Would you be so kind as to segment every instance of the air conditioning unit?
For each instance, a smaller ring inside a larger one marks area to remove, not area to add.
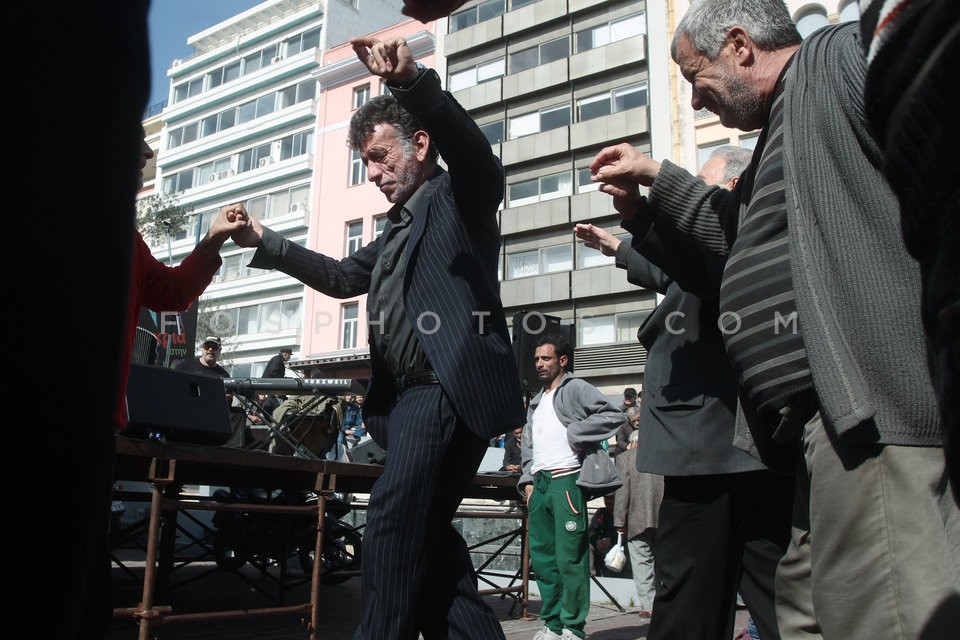
[[[291,203],[289,208],[289,212],[294,213],[300,212],[302,210],[302,206],[300,203],[294,202],[295,203]]]
[[[211,173],[208,177],[208,182],[214,182],[220,178],[219,174],[215,173]]]
[[[274,64],[282,61],[284,57],[280,56],[276,56],[271,59],[271,64]]]
[[[219,179],[224,179],[228,177],[230,175],[228,171],[224,170],[217,173]]]
[[[262,167],[266,166],[269,164],[273,162],[273,161],[272,157],[266,157],[259,159],[258,167]]]

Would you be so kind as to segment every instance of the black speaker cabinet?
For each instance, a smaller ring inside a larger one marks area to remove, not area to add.
[[[369,439],[347,450],[346,454],[349,460],[354,463],[369,464],[385,464],[386,453],[373,439]]]
[[[542,386],[539,381],[534,363],[534,356],[537,342],[543,335],[558,334],[567,339],[573,346],[572,335],[572,325],[561,325],[558,317],[547,315],[534,311],[518,311],[513,316],[512,343],[515,360],[519,369],[521,389],[531,397],[541,390]],[[573,371],[572,357],[567,370]]]

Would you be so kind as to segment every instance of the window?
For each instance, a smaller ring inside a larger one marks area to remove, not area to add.
[[[637,35],[645,34],[645,13],[639,13],[592,28],[577,32],[575,37],[577,52],[586,51]]]
[[[498,58],[496,59],[464,70],[451,75],[448,85],[450,91],[454,92],[465,89],[498,77],[505,75],[505,58]]]
[[[535,250],[507,255],[507,279],[514,279],[561,271],[568,271],[572,269],[572,247],[568,244],[552,247],[548,247]]]
[[[449,32],[451,33],[502,15],[505,10],[505,0],[489,0],[467,10],[450,15],[449,22]]]
[[[515,139],[523,136],[559,128],[570,124],[571,110],[569,103],[542,109],[536,112],[515,117],[509,120],[509,139]]]
[[[298,329],[301,325],[300,317],[301,303],[300,299],[289,299],[287,300],[266,302],[261,304],[214,311],[208,321],[212,332],[222,335],[234,335],[238,336],[262,333],[273,333],[279,330]]]
[[[221,112],[204,117],[201,121],[191,123],[170,131],[168,135],[168,148],[175,148],[179,146],[233,127],[239,123],[243,123],[266,116],[276,111],[314,98],[316,90],[316,81],[310,79],[264,95],[236,107],[232,107]]]
[[[504,134],[504,123],[501,119],[494,122],[479,126],[481,131],[491,145],[502,143]]]
[[[698,146],[698,167],[702,167],[704,163],[708,160],[711,154],[720,147],[731,143],[727,140],[722,141]]]
[[[599,189],[600,183],[592,181],[592,175],[588,166],[577,169],[577,193],[584,193],[590,191],[594,191]]]
[[[572,194],[572,175],[570,171],[540,177],[508,185],[509,206],[514,207],[570,195]]]
[[[650,311],[639,311],[617,314],[591,317],[586,315],[582,316],[577,323],[577,344],[582,347],[619,343],[631,343],[636,341],[636,332]]]
[[[828,20],[825,11],[820,7],[810,9],[797,18],[796,25],[801,37],[805,38],[818,29],[828,24]]]
[[[366,103],[370,98],[370,84],[368,83],[359,87],[355,87],[353,91],[353,110],[357,109]]]
[[[242,60],[234,60],[221,67],[209,70],[201,77],[174,86],[174,103],[212,89],[273,64],[282,60],[284,50],[286,57],[320,47],[321,27],[316,27],[289,38],[282,43],[274,43],[262,49],[245,55]],[[311,80],[311,84],[316,84]]]
[[[275,145],[279,150],[279,161],[307,154],[313,147],[312,139],[313,133],[308,130],[277,140],[239,151],[234,156],[230,156],[164,177],[162,183],[162,188],[165,193],[180,192],[193,187],[208,184],[213,181],[267,166],[276,160],[273,151]]]
[[[648,89],[646,83],[637,83],[624,87],[620,87],[604,93],[582,98],[577,101],[578,121],[584,121],[648,104]]]
[[[296,299],[282,301],[281,308],[280,329],[295,329],[301,327],[300,314],[300,309],[301,301]]]
[[[539,45],[534,47],[513,53],[510,57],[510,73],[515,73],[570,56],[569,38],[563,37]]]
[[[313,131],[303,131],[305,132],[296,133],[281,139],[279,144],[280,148],[280,160],[285,160],[290,158],[308,154],[312,148]]]
[[[759,132],[751,134],[747,135],[741,135],[739,139],[739,146],[743,148],[748,149],[755,150],[759,135]]]
[[[321,28],[315,28],[287,39],[284,44],[287,57],[295,55],[303,51],[319,47]]]
[[[578,253],[577,268],[586,268],[603,265],[611,265],[615,263],[615,256],[605,256],[600,250],[587,247],[584,242],[578,240]],[[631,235],[626,233],[613,234],[623,242],[631,243]]]
[[[850,0],[840,8],[839,15],[839,22],[859,21],[860,17],[860,12],[858,2],[855,0]]]
[[[363,225],[362,221],[355,221],[346,224],[345,256],[353,255],[357,251],[363,246]]]
[[[351,150],[350,163],[350,180],[349,185],[352,186],[363,184],[367,178],[367,173],[366,166],[361,157],[359,150],[353,149],[355,150]]]
[[[351,349],[357,347],[359,325],[358,318],[358,303],[348,303],[341,306],[341,349]]]
[[[374,233],[373,238],[375,239],[380,237],[383,233],[385,229],[386,225],[388,219],[386,215],[380,215],[373,218],[374,226]]]

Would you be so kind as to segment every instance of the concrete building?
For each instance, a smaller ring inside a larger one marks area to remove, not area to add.
[[[365,0],[359,8],[341,0],[266,0],[249,10],[191,37],[188,42],[197,53],[173,63],[168,73],[170,88],[167,104],[159,116],[163,123],[157,146],[155,190],[178,194],[179,204],[193,211],[189,224],[170,239],[172,262],[178,263],[203,235],[221,206],[240,201],[275,230],[296,242],[307,243],[310,229],[327,223],[314,215],[319,102],[313,73],[320,67],[324,51],[347,41],[350,37],[405,20],[398,3],[386,0]],[[224,267],[201,298],[198,335],[218,334],[224,338],[224,364],[235,377],[259,376],[266,361],[282,347],[300,348],[304,323],[304,286],[281,273],[248,269],[250,253],[227,242],[222,252]],[[168,250],[166,241],[155,241],[156,255],[166,260]]]

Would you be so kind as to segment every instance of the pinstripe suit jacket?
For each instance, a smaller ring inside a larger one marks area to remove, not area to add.
[[[436,71],[429,70],[409,89],[390,88],[399,102],[421,121],[449,169],[439,168],[421,188],[404,254],[407,263],[403,293],[404,309],[419,342],[456,411],[473,432],[486,439],[512,430],[525,422],[519,378],[499,292],[497,264],[501,239],[496,214],[504,193],[503,167],[477,125],[447,91],[442,91]],[[320,292],[340,299],[367,293],[389,226],[379,238],[340,261],[291,243],[267,229],[250,266],[281,270]],[[371,348],[372,376],[362,411],[367,422],[386,417],[395,399],[394,375],[375,348]]]

